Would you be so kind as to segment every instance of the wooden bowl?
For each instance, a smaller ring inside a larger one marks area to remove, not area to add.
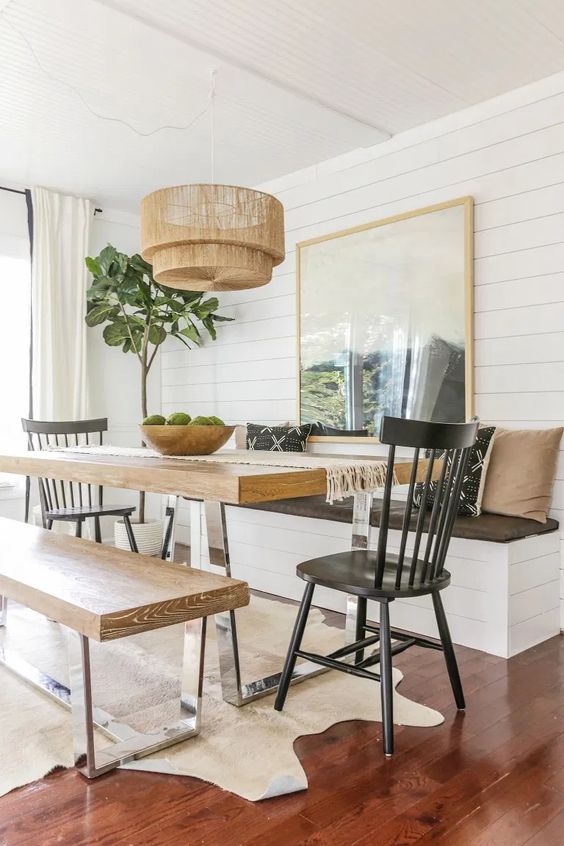
[[[140,425],[144,441],[163,455],[175,456],[190,455],[207,455],[213,453],[226,443],[234,431],[235,426],[203,425],[199,426],[181,425]]]

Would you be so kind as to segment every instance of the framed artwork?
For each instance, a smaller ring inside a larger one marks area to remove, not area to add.
[[[443,422],[463,422],[473,414],[473,198],[464,197],[299,243],[297,249],[298,422],[315,424],[313,432],[319,437],[348,441],[352,438],[377,438],[382,416],[387,415]]]

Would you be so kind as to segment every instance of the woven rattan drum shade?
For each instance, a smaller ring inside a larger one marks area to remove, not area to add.
[[[174,288],[197,291],[216,290],[236,290],[262,286],[270,281],[273,268],[284,260],[284,221],[282,204],[273,196],[244,187],[210,184],[195,184],[160,189],[144,197],[141,207],[141,251],[144,258],[153,265],[154,278],[160,283]]]

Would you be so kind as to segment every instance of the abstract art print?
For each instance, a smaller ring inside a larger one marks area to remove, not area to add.
[[[464,197],[298,244],[298,304],[299,422],[315,424],[314,435],[377,437],[382,416],[387,415],[435,421],[462,422],[472,414],[472,279],[473,198]]]

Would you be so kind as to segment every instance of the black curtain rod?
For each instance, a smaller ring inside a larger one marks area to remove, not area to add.
[[[13,193],[20,194],[25,196],[26,192],[25,190],[22,190],[10,188],[4,186],[0,186],[0,190],[2,190]]]
[[[5,187],[0,185],[0,190],[18,194],[22,195],[27,197],[27,190],[22,190]],[[94,216],[98,213],[103,213],[103,209],[96,207],[93,212]]]

